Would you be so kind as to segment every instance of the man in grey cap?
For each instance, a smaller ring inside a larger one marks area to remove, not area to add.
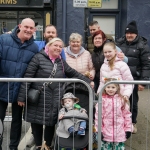
[[[131,21],[127,26],[125,30],[125,36],[121,37],[117,42],[117,46],[120,47],[123,52],[128,59],[128,63],[127,63],[131,71],[134,80],[149,80],[150,74],[150,49],[147,43],[147,39],[139,35],[138,34],[137,26],[135,21]],[[132,122],[134,126],[134,130],[133,133],[135,133],[137,132],[137,128],[136,126],[137,120],[136,120],[138,112],[138,98],[139,100],[138,94],[138,90],[140,91],[144,90],[144,85],[134,85],[134,89],[132,94],[129,99],[130,100],[132,116]]]

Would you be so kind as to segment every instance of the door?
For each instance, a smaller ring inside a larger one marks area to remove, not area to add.
[[[102,0],[102,7],[100,8],[92,8],[88,9],[88,15],[86,16],[86,20],[88,20],[88,24],[93,21],[93,20],[98,21],[99,25],[100,25],[100,29],[106,34],[108,34],[112,36],[115,40],[119,38],[120,36],[120,8],[121,10],[120,6],[120,2],[122,1],[118,0]]]

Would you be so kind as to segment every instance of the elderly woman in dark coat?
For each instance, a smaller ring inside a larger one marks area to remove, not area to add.
[[[18,105],[22,106],[26,105],[25,119],[27,122],[31,122],[34,137],[36,145],[36,149],[39,150],[41,149],[42,141],[43,125],[45,125],[45,130],[44,139],[46,142],[46,147],[51,150],[50,146],[51,146],[52,139],[54,134],[54,128],[57,121],[58,112],[62,89],[62,83],[56,83],[56,82],[51,84],[51,85],[47,87],[45,86],[44,90],[41,91],[40,97],[37,104],[31,103],[27,101],[25,105],[26,99],[25,91],[26,89],[26,84],[24,83],[22,84],[18,98]],[[83,80],[92,85],[90,86],[94,86],[94,83],[88,78],[87,78],[70,67],[65,61],[61,59],[60,55],[63,45],[63,44],[62,40],[58,38],[54,38],[46,45],[45,50],[40,51],[39,53],[34,56],[29,64],[24,77],[27,78],[49,78],[50,75],[55,63],[57,64],[57,69],[54,78],[64,78],[64,74],[66,77],[73,78],[78,78]],[[27,87],[27,91],[29,88],[38,89],[42,87],[43,83],[41,82],[37,82],[33,83],[29,83]]]

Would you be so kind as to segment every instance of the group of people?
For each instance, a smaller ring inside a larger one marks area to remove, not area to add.
[[[10,78],[49,78],[55,65],[57,65],[54,76],[54,78],[78,78],[90,84],[97,94],[99,93],[105,83],[112,80],[149,80],[150,72],[150,50],[146,39],[139,35],[135,21],[130,22],[125,29],[125,36],[120,39],[116,42],[102,31],[97,21],[93,21],[89,26],[89,28],[91,35],[88,40],[88,44],[87,51],[82,45],[82,36],[77,33],[71,33],[69,40],[69,46],[65,47],[63,41],[59,38],[57,38],[57,31],[55,26],[51,25],[46,26],[44,32],[44,37],[45,41],[34,41],[33,34],[35,31],[35,24],[33,20],[29,18],[26,18],[15,28],[11,34],[4,34],[0,36],[0,77],[3,78],[7,77]],[[53,150],[51,146],[58,117],[60,121],[65,114],[64,109],[65,105],[70,112],[78,100],[81,107],[79,113],[87,117],[89,107],[84,105],[84,101],[88,101],[88,94],[83,97],[82,96],[79,88],[76,89],[76,96],[69,92],[64,95],[61,102],[61,98],[63,94],[63,83],[52,83],[43,87],[43,82],[31,83],[12,83],[0,82],[0,118],[3,123],[8,103],[12,103],[12,119],[10,135],[10,150],[17,150],[21,135],[22,115],[23,107],[25,107],[24,116],[24,120],[31,123],[32,132],[37,150],[44,148],[49,150]],[[137,129],[136,125],[137,121],[138,105],[138,90],[143,90],[145,86],[143,85],[123,85],[111,84],[107,86],[103,92],[102,111],[102,131],[101,135],[102,143],[102,149],[108,149],[112,147],[124,149],[124,142],[130,137],[131,133],[136,133]],[[60,134],[67,137],[77,131],[77,135],[85,135],[86,123],[81,119],[77,129],[74,128],[73,124],[66,121],[65,131]],[[38,102],[39,103],[30,103],[26,98],[26,87],[28,92],[30,88],[38,90],[42,88]],[[95,122],[96,134],[98,131],[98,104],[95,104]],[[45,146],[42,145],[43,129],[43,125],[45,125],[44,134]],[[57,131],[58,135],[62,130],[62,121]],[[84,85],[76,84],[75,86],[85,89]],[[60,102],[63,107],[58,115],[58,111],[60,108]],[[2,150],[2,138],[0,141],[0,150]]]

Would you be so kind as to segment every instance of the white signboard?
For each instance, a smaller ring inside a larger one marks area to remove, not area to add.
[[[73,7],[87,7],[87,1],[89,0],[73,0]]]
[[[102,7],[102,0],[73,0],[73,6],[76,7],[87,7],[92,8],[96,7],[97,8]]]

